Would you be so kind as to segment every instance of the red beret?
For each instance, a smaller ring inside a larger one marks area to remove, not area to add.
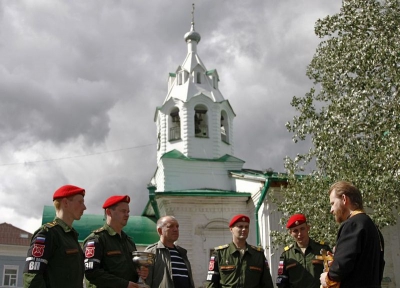
[[[305,216],[306,215],[298,213],[300,214],[295,214],[290,217],[287,223],[286,227],[288,228],[292,228],[296,226],[300,225],[307,222],[305,221],[307,221]]]
[[[229,224],[229,227],[232,227],[235,223],[240,222],[245,222],[250,223],[250,220],[248,216],[241,214],[237,214],[239,215],[235,215],[231,220]]]
[[[117,196],[112,196],[107,199],[104,203],[102,207],[105,209],[110,207],[121,202],[131,203],[130,202],[130,197],[127,195],[122,195],[124,196],[115,195]]]
[[[77,194],[81,194],[83,197],[85,194],[85,190],[82,188],[76,186],[70,185],[64,185],[56,190],[53,195],[53,202],[55,199],[62,198],[72,196]]]

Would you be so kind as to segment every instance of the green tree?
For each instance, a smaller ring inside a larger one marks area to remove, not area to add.
[[[285,163],[289,179],[288,189],[284,193],[285,200],[278,205],[279,209],[287,215],[297,212],[305,212],[314,228],[311,232],[311,236],[317,239],[325,239],[334,244],[337,228],[330,213],[329,197],[327,193],[329,186],[338,180],[347,180],[359,187],[362,192],[366,210],[380,227],[396,223],[400,192],[400,101],[399,97],[400,73],[400,5],[398,0],[377,1],[373,0],[343,1],[340,13],[317,20],[315,27],[315,34],[322,39],[310,64],[307,69],[307,75],[315,84],[304,97],[294,97],[291,104],[299,113],[291,123],[287,123],[287,129],[294,134],[293,138],[295,142],[310,138],[312,145],[307,153],[298,155],[294,159],[286,158]],[[301,173],[307,165],[313,169],[309,175],[300,178],[295,175]],[[284,234],[275,233],[278,244],[288,240]]]

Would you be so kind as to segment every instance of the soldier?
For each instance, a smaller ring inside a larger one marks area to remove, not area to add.
[[[30,247],[28,251],[23,275],[24,281],[24,287],[36,287],[79,288],[83,287],[84,268],[83,264],[84,256],[81,247],[78,242],[78,234],[72,226],[73,221],[80,219],[86,207],[84,203],[85,190],[81,188],[71,185],[65,185],[56,190],[53,196],[53,202],[56,212],[56,216],[53,222],[45,224],[34,233],[32,238]]]
[[[329,246],[321,242],[317,243],[309,237],[309,233],[310,227],[307,223],[305,215],[301,214],[295,214],[289,218],[286,226],[289,230],[289,234],[293,237],[295,243],[285,247],[280,259],[278,270],[278,275],[276,283],[279,288],[320,288],[320,283],[319,278],[321,273],[323,273],[323,261],[316,258],[316,256],[321,256],[321,248],[327,251],[331,251]]]
[[[249,232],[249,226],[250,220],[248,216],[240,214],[233,217],[229,223],[229,227],[233,238],[232,243],[216,247],[209,263],[209,271],[208,271],[206,287],[216,287],[249,288],[273,288],[273,284],[267,261],[262,248],[250,245],[246,242]]]
[[[85,260],[85,276],[88,281],[87,286],[89,288],[95,287],[102,288],[102,287],[125,288],[139,287],[137,283],[139,277],[136,266],[132,260],[132,252],[137,250],[135,244],[129,236],[122,230],[126,225],[129,218],[129,207],[130,197],[127,195],[123,196],[113,196],[107,199],[103,205],[103,209],[105,209],[106,218],[106,222],[103,227],[91,233],[84,241]],[[147,276],[147,268],[143,268],[143,272],[142,277]]]

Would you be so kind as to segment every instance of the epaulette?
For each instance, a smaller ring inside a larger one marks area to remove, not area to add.
[[[250,245],[250,247],[257,251],[262,252],[264,252],[264,249],[262,247],[258,246],[256,246]]]
[[[59,224],[55,221],[51,222],[49,222],[43,225],[47,228],[52,228],[58,225]]]
[[[103,228],[105,227],[102,227],[98,229],[93,231],[93,233],[98,233],[106,229]]]
[[[322,245],[328,246],[330,244],[324,241],[320,241],[319,244]]]
[[[213,249],[218,250],[219,250],[228,248],[229,246],[229,244],[225,244],[225,245],[218,246]]]
[[[284,250],[284,251],[288,251],[290,249],[295,245],[291,244],[290,245],[285,247]]]

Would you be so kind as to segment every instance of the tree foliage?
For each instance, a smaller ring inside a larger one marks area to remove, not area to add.
[[[304,97],[294,97],[291,104],[299,113],[291,122],[287,123],[287,129],[294,134],[293,138],[295,142],[304,140],[309,136],[313,145],[306,154],[298,154],[294,159],[285,158],[285,164],[289,177],[289,187],[284,193],[284,201],[277,207],[287,215],[298,212],[305,213],[312,225],[311,236],[317,239],[326,239],[334,243],[337,228],[330,213],[328,190],[330,185],[339,180],[350,181],[360,188],[367,211],[380,227],[396,223],[400,192],[400,101],[399,96],[400,74],[400,5],[398,0],[377,1],[373,0],[359,0],[343,1],[340,13],[317,20],[315,27],[315,34],[322,39],[310,64],[307,69],[307,75],[315,84]],[[313,167],[311,173],[303,178],[296,177],[307,165]],[[286,236],[275,232],[277,243],[287,240]]]

